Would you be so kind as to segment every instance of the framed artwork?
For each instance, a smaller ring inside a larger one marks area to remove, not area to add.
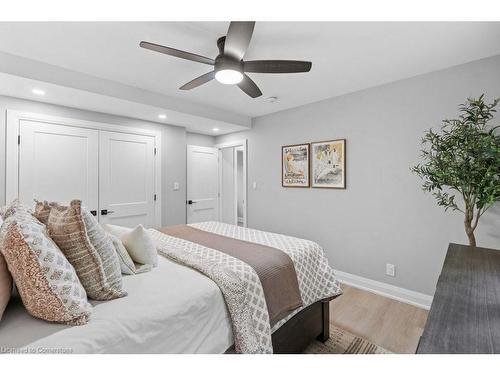
[[[282,187],[310,187],[310,175],[309,171],[310,167],[310,145],[308,143],[304,144],[282,146]]]
[[[311,143],[312,177],[312,187],[319,188],[333,188],[346,189],[346,139],[340,139],[338,140],[334,140]]]

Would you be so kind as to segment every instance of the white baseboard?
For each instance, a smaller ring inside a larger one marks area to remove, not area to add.
[[[425,309],[429,310],[432,302],[433,297],[425,294],[402,288],[389,284],[373,280],[341,271],[336,270],[335,273],[339,281],[348,285],[390,298],[402,302],[416,306]]]

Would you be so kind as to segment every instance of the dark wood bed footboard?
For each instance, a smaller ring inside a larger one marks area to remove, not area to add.
[[[289,320],[272,334],[272,341],[274,354],[301,354],[313,340],[317,340],[324,342],[328,340],[330,336],[329,319],[329,302],[337,297],[329,298],[331,299],[319,301],[309,306],[298,313]],[[234,345],[226,351],[225,354],[235,354]]]
[[[330,337],[329,322],[329,304],[332,299],[319,301],[311,305],[298,313],[272,334],[273,349],[275,354],[283,354],[302,353],[311,342],[316,339],[324,343]]]

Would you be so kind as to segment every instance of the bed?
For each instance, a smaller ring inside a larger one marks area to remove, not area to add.
[[[5,352],[48,353],[220,353],[231,352],[234,341],[231,316],[220,288],[214,281],[197,271],[160,255],[158,267],[147,273],[123,277],[124,288],[128,293],[127,297],[105,302],[90,301],[94,307],[93,317],[87,325],[74,327],[50,323],[33,318],[27,313],[19,299],[13,298],[8,307],[0,324],[0,349]],[[340,293],[339,291],[295,310],[272,328],[272,343],[275,353],[300,353],[314,338],[325,341],[328,337],[329,301]],[[248,234],[249,229],[237,229]]]

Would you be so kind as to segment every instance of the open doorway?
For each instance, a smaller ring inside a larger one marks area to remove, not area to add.
[[[247,168],[247,156],[246,140],[242,141],[236,142],[229,144],[216,145],[219,151],[219,203],[220,221],[231,224],[246,227],[247,225],[247,202],[246,198],[247,194],[246,182]]]

